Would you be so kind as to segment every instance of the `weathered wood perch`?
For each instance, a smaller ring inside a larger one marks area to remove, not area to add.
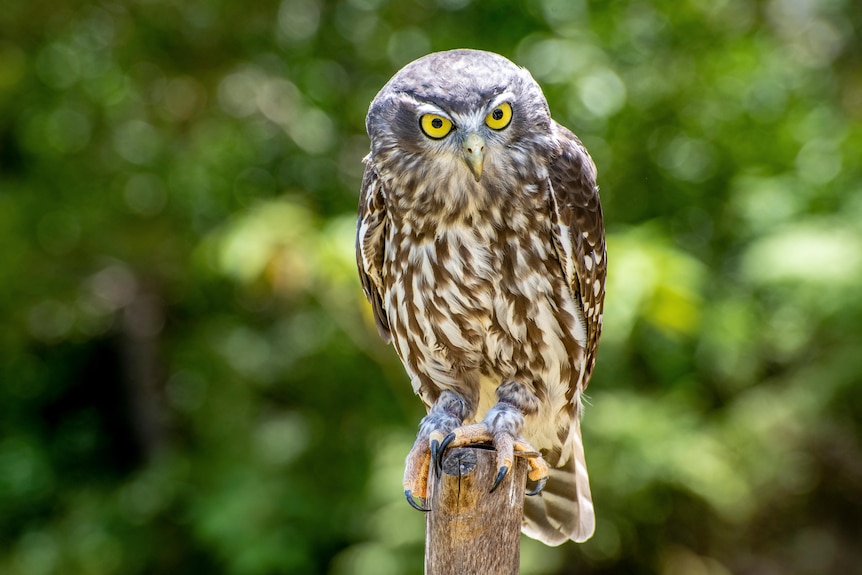
[[[524,458],[516,457],[514,466],[494,493],[488,493],[497,475],[495,450],[478,447],[449,449],[444,456],[441,477],[437,477],[433,464],[429,479],[429,498],[426,502],[431,510],[426,517],[425,574],[430,575],[460,575],[519,574],[520,535],[527,468]]]

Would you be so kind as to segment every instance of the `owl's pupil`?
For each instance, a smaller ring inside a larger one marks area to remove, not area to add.
[[[438,118],[434,118],[433,120],[432,118],[431,124],[433,128],[438,129],[442,128],[443,124],[443,123],[442,119]]]
[[[496,109],[492,112],[492,117],[496,120],[501,120],[504,114],[504,113],[500,108]]]

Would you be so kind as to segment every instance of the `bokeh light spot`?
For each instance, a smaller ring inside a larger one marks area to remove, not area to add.
[[[125,186],[123,194],[126,204],[134,212],[146,216],[153,216],[159,214],[167,204],[167,192],[161,177],[151,173],[139,173],[131,176]]]
[[[160,150],[162,145],[160,133],[149,123],[137,119],[118,126],[114,135],[114,146],[119,155],[129,162],[139,165],[147,165],[154,161]]]
[[[588,75],[580,80],[578,87],[580,98],[586,108],[594,115],[600,117],[608,117],[620,111],[626,103],[626,88],[621,78],[611,70],[599,70]]]

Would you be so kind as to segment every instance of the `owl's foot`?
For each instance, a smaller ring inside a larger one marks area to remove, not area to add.
[[[545,486],[548,476],[548,466],[538,450],[533,447],[520,435],[525,423],[525,415],[536,414],[540,402],[530,388],[516,381],[503,381],[495,392],[498,401],[488,412],[481,423],[456,428],[448,435],[441,446],[440,453],[447,447],[456,447],[474,444],[491,443],[497,452],[497,462],[498,472],[490,491],[497,489],[513,465],[515,456],[526,457],[529,465],[528,478],[536,483],[533,489],[526,494],[530,496],[538,494]]]
[[[444,390],[428,414],[422,420],[417,438],[406,459],[403,483],[405,496],[409,504],[415,509],[425,512],[429,511],[424,505],[424,500],[427,496],[429,469],[432,460],[436,461],[442,451],[440,447],[445,437],[463,421],[465,409],[464,399],[451,392]]]
[[[446,448],[462,447],[472,445],[492,445],[497,453],[497,463],[498,473],[489,492],[494,492],[499,486],[513,465],[515,457],[526,457],[529,467],[528,478],[536,483],[536,487],[527,493],[528,496],[536,495],[544,488],[548,475],[548,466],[542,457],[539,451],[532,447],[524,438],[514,435],[506,430],[495,430],[486,417],[484,422],[456,428],[444,438],[436,454],[435,463],[439,467],[442,463],[442,454]]]

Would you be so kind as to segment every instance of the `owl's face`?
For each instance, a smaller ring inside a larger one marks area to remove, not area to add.
[[[496,54],[471,50],[457,50],[428,55],[407,65],[391,79],[372,102],[367,119],[367,128],[372,144],[371,158],[383,173],[410,174],[421,180],[454,182],[462,187],[474,187],[482,183],[505,188],[505,180],[532,175],[543,168],[551,147],[550,118],[546,101],[540,88],[527,71]]]

